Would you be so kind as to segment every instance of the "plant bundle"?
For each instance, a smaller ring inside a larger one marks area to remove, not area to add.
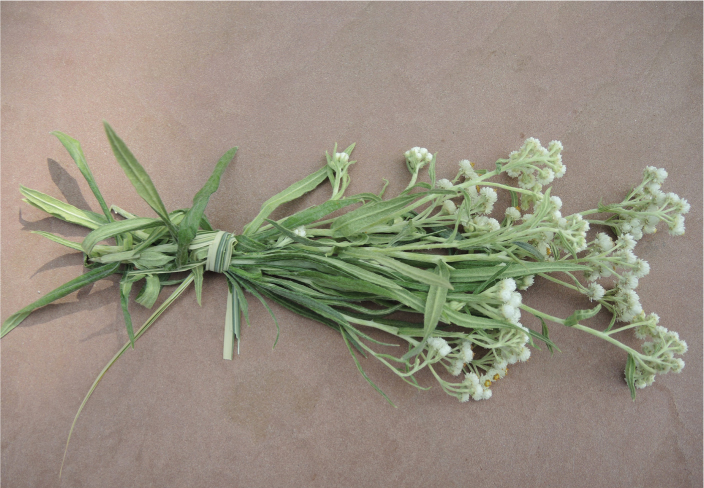
[[[649,273],[649,264],[633,252],[639,240],[664,222],[672,236],[684,234],[684,215],[690,210],[687,201],[660,189],[667,176],[666,170],[647,166],[641,182],[621,201],[563,217],[561,198],[551,194],[550,182],[565,175],[561,143],[553,140],[545,148],[533,137],[490,170],[478,170],[467,160],[460,161],[458,174],[451,180],[435,178],[436,157],[425,149],[415,147],[404,154],[411,181],[400,195],[385,200],[384,191],[346,196],[353,145],[341,152],[326,153],[327,165],[264,202],[259,214],[237,235],[212,228],[203,211],[238,148],[231,149],[221,159],[189,209],[168,212],[147,173],[107,122],[104,126],[115,157],[141,197],[152,207],[158,217],[139,217],[116,206],[108,208],[87,165],[79,142],[62,133],[54,132],[83,173],[102,210],[102,214],[76,208],[41,192],[20,187],[26,202],[68,222],[86,227],[91,231],[80,244],[46,232],[35,232],[83,254],[87,272],[9,317],[2,325],[1,337],[6,335],[34,310],[116,272],[120,277],[120,296],[129,341],[98,376],[81,408],[107,370],[192,283],[199,304],[205,271],[224,273],[229,288],[222,357],[231,359],[241,340],[241,321],[249,322],[247,296],[259,299],[273,316],[269,301],[337,330],[364,378],[390,402],[386,396],[366,375],[357,356],[373,356],[410,385],[424,390],[415,377],[420,370],[428,369],[445,392],[461,401],[490,399],[492,384],[505,376],[509,365],[527,360],[538,340],[553,352],[546,322],[558,323],[596,336],[626,351],[625,380],[632,394],[654,382],[656,374],[682,371],[687,344],[676,333],[660,325],[657,314],[646,314],[635,291],[639,280]],[[561,319],[522,303],[522,294],[538,276],[585,295],[595,306]],[[333,190],[328,201],[276,221],[268,218],[281,205],[303,196],[328,180]],[[137,282],[143,283],[136,302],[151,309],[165,287],[177,286],[140,329],[134,329],[129,310],[130,291]],[[605,309],[613,316],[605,331],[581,323]],[[500,217],[492,217],[499,189],[508,192],[510,204]],[[616,338],[630,328],[643,342],[640,350],[633,349]],[[521,319],[534,315],[543,326],[540,331],[523,326]],[[605,227],[592,240],[586,236],[591,225]],[[515,186],[495,181],[500,174],[516,179]],[[426,168],[431,183],[418,182],[419,173]],[[385,333],[391,342],[379,340]],[[601,220],[588,219],[598,213]]]

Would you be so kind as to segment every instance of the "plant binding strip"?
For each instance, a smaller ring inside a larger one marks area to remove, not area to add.
[[[543,147],[537,139],[528,138],[519,150],[496,162],[494,170],[474,170],[474,164],[463,159],[453,180],[435,178],[436,157],[424,148],[413,148],[404,154],[412,180],[401,195],[384,200],[384,192],[346,197],[353,144],[342,152],[326,153],[326,166],[264,202],[260,213],[237,235],[213,230],[203,211],[238,148],[232,148],[221,158],[190,209],[168,212],[146,171],[107,122],[104,126],[117,160],[139,194],[155,210],[159,219],[138,217],[117,207],[109,207],[125,220],[116,220],[109,210],[87,165],[79,141],[59,132],[54,132],[73,158],[97,199],[104,214],[81,210],[42,193],[21,187],[25,201],[63,220],[91,229],[81,244],[44,232],[37,233],[84,254],[84,262],[93,270],[69,282],[5,319],[0,334],[2,338],[20,324],[32,311],[111,274],[121,273],[121,302],[130,341],[100,373],[78,411],[71,430],[90,395],[109,368],[193,282],[199,304],[205,270],[226,274],[228,291],[223,357],[232,360],[234,341],[239,347],[241,314],[249,321],[245,291],[258,298],[272,315],[267,299],[339,331],[363,377],[391,404],[391,400],[366,375],[356,354],[375,357],[403,380],[422,390],[413,375],[427,367],[445,392],[463,402],[491,398],[493,385],[507,374],[509,365],[528,360],[535,339],[544,342],[551,352],[557,346],[549,339],[546,320],[597,336],[626,352],[625,380],[634,399],[636,390],[652,384],[657,374],[682,371],[687,344],[675,333],[662,326],[656,313],[646,315],[636,291],[638,280],[649,273],[649,264],[633,254],[638,241],[664,223],[672,236],[684,234],[684,216],[691,208],[685,199],[660,191],[668,172],[651,166],[644,169],[642,181],[620,202],[566,216],[561,215],[562,200],[551,194],[550,182],[566,173],[558,140]],[[532,285],[537,275],[587,297],[592,305],[565,318],[554,317],[523,303],[521,292]],[[146,281],[137,303],[151,308],[165,286],[180,285],[136,333],[133,329],[127,302],[133,282]],[[275,222],[267,218],[281,205],[302,196],[328,180],[333,190],[329,201]],[[497,198],[497,189],[510,191],[511,204],[500,221],[491,217]],[[581,323],[603,310],[613,316],[607,330],[598,330]],[[621,342],[616,336],[630,329],[644,342],[639,352]],[[535,316],[541,323],[540,333],[522,324],[522,313]],[[375,329],[391,336],[393,343],[377,341],[364,330]],[[422,315],[419,321],[400,320],[391,315],[399,311]],[[513,186],[491,180],[502,173],[518,180]],[[605,227],[591,241],[586,238],[591,224]],[[330,214],[355,203],[358,208],[332,219]],[[417,181],[422,170],[427,167],[432,184]],[[188,272],[186,278],[169,279],[171,273]],[[589,220],[590,214],[608,214],[604,220]],[[116,245],[99,245],[99,241],[114,237]]]

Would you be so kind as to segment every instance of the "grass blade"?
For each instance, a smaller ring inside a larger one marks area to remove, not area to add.
[[[125,144],[117,135],[108,123],[104,122],[105,130],[115,156],[118,162],[138,193],[150,206],[153,209],[166,225],[175,241],[178,241],[177,231],[170,219],[167,211],[150,177]]]
[[[136,218],[127,220],[114,222],[104,225],[88,234],[82,244],[82,248],[86,255],[90,255],[93,248],[98,242],[123,233],[155,227],[163,225],[161,220],[149,218]]]
[[[256,232],[267,217],[281,205],[290,201],[294,200],[311,191],[321,184],[328,177],[327,166],[326,166],[293,184],[278,194],[263,203],[260,213],[244,229],[243,234],[250,235]]]
[[[21,323],[32,311],[49,304],[89,284],[104,278],[116,272],[119,267],[119,263],[110,263],[94,269],[60,286],[43,297],[12,315],[5,320],[0,331],[0,338],[3,337]]]
[[[50,134],[56,136],[69,153],[84,177],[97,200],[108,221],[114,221],[108,207],[102,195],[88,166],[79,141],[78,141],[63,133],[58,131],[54,131]]]
[[[93,383],[80,406],[75,416],[69,432],[62,461],[60,472],[60,478],[65,460],[70,440],[77,421],[83,409],[99,383],[107,372],[117,360],[129,349],[132,342],[128,341],[105,366]],[[135,341],[141,337],[144,333],[173,302],[183,293],[194,279],[192,272],[182,283],[147,320],[135,335]]]
[[[188,256],[188,247],[195,236],[199,226],[201,225],[205,209],[209,201],[210,196],[218,189],[221,177],[223,173],[233,158],[239,148],[235,147],[224,154],[218,162],[213,172],[205,184],[201,189],[194,197],[192,206],[187,212],[178,229],[178,248],[176,260],[178,266],[185,264]]]
[[[20,193],[25,197],[24,201],[42,210],[51,215],[67,222],[83,226],[92,229],[96,229],[108,222],[103,215],[90,211],[83,210],[38,191],[20,186]]]

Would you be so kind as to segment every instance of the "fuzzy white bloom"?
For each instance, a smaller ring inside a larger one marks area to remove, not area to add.
[[[486,400],[490,399],[492,395],[492,391],[489,389],[487,388],[483,390],[482,400]]]
[[[449,214],[449,215],[453,215],[457,213],[457,208],[454,202],[450,200],[446,200],[443,204],[442,209],[443,212]]]
[[[459,401],[462,403],[463,403],[467,402],[470,398],[470,397],[469,393],[464,393],[459,397]]]
[[[474,359],[474,354],[469,341],[463,341],[460,347],[460,357],[464,363],[469,363]]]
[[[520,211],[515,207],[508,207],[505,212],[506,217],[513,220],[519,220],[521,217]]]
[[[441,179],[436,182],[436,186],[441,189],[448,190],[452,189],[454,186],[450,180],[444,178],[442,179]]]
[[[632,235],[628,233],[624,233],[617,240],[617,245],[624,249],[628,250],[632,250],[636,247],[636,242]]]
[[[511,298],[512,293],[516,290],[517,286],[516,281],[512,278],[508,278],[500,281],[498,285],[498,293],[501,300],[505,303],[509,302]]]
[[[306,231],[304,226],[300,226],[293,230],[293,232],[294,234],[300,237],[305,237],[306,235]]]
[[[490,187],[482,187],[480,191],[480,195],[484,196],[488,202],[492,205],[497,201],[497,191]]]
[[[519,361],[523,362],[527,361],[530,357],[531,353],[530,349],[524,346],[523,346],[520,351],[518,357]]]
[[[538,171],[537,182],[542,185],[546,185],[551,184],[555,177],[555,174],[553,170],[548,168]]]
[[[648,262],[642,259],[638,259],[636,262],[636,267],[633,272],[633,275],[637,278],[642,278],[647,275],[648,275],[650,271],[650,267]]]
[[[475,388],[479,386],[480,382],[479,378],[476,373],[472,372],[465,374],[465,383]]]
[[[452,362],[450,372],[453,376],[458,376],[462,371],[464,364],[464,363],[461,359],[457,359]]]
[[[347,163],[349,160],[349,156],[348,154],[343,152],[344,153],[336,153],[335,155],[335,159],[340,162],[343,163]]]
[[[472,180],[478,178],[478,175],[473,168],[472,163],[468,160],[461,160],[459,163],[460,170],[464,176],[468,180]]]
[[[442,357],[446,357],[450,353],[452,349],[450,345],[442,338],[434,337],[430,337],[427,342],[430,349],[437,351],[438,355]]]
[[[685,232],[684,221],[684,217],[681,215],[675,215],[674,222],[670,225],[669,230],[670,235],[675,236],[683,235]]]
[[[620,288],[633,290],[637,288],[638,284],[638,278],[633,273],[627,272],[623,273],[618,283]]]
[[[516,292],[512,292],[510,298],[507,302],[510,305],[516,308],[518,308],[522,302],[522,297],[520,293]]]
[[[517,289],[520,290],[525,290],[532,286],[534,282],[534,275],[528,275],[518,279],[518,281],[516,281]]]
[[[521,316],[521,312],[519,308],[513,306],[505,302],[500,308],[501,315],[509,322],[514,324],[518,324]]]
[[[602,232],[596,235],[596,242],[599,247],[602,251],[608,251],[610,250],[615,246],[610,236]]]
[[[587,289],[586,294],[589,297],[590,301],[594,300],[598,300],[602,299],[605,293],[605,289],[599,283],[593,282],[588,285]]]

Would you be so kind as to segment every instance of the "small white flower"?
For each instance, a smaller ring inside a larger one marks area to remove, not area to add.
[[[524,346],[523,346],[520,351],[518,358],[521,362],[525,362],[526,361],[530,358],[531,354],[531,353],[530,349]]]
[[[304,226],[300,226],[293,230],[293,232],[294,234],[300,237],[305,237],[306,235],[306,231]]]
[[[516,282],[518,291],[519,290],[525,290],[529,288],[534,282],[534,275],[528,275],[518,279],[520,280]]]
[[[507,217],[513,220],[519,220],[521,217],[520,211],[515,207],[508,207],[505,212],[506,217]]]
[[[447,179],[444,178],[437,181],[436,184],[438,188],[448,190],[452,189],[455,186]]]
[[[460,396],[459,400],[463,403],[467,402],[470,398],[470,397],[469,393],[465,393]]]
[[[620,236],[617,241],[617,245],[624,249],[628,250],[632,250],[635,248],[636,242],[631,234],[625,233]]]
[[[468,160],[461,160],[459,163],[460,170],[464,176],[468,180],[472,180],[478,178],[478,175],[473,168],[471,162]]]
[[[608,251],[610,250],[615,246],[610,236],[604,233],[598,233],[596,236],[596,241],[598,245],[602,251]]]
[[[590,301],[594,300],[598,300],[602,299],[605,293],[605,289],[599,283],[593,282],[588,285],[586,294],[590,299]]]
[[[449,215],[453,215],[457,213],[457,208],[454,202],[450,200],[446,200],[443,204],[442,209],[443,212],[449,214]]]
[[[469,363],[473,360],[474,354],[469,341],[463,341],[460,347],[460,356],[464,363]]]
[[[676,215],[674,220],[672,224],[670,225],[669,230],[670,235],[675,236],[683,235],[685,232],[684,221],[684,217],[681,215]]]
[[[633,275],[637,278],[642,278],[647,275],[648,275],[650,271],[650,267],[648,262],[639,258],[636,262],[636,267],[633,271]]]
[[[450,345],[442,338],[435,337],[431,337],[427,341],[429,348],[436,351],[440,357],[446,357],[450,353],[452,349]]]
[[[457,359],[452,362],[450,373],[454,376],[458,376],[462,371],[464,364],[464,363],[461,359]]]

